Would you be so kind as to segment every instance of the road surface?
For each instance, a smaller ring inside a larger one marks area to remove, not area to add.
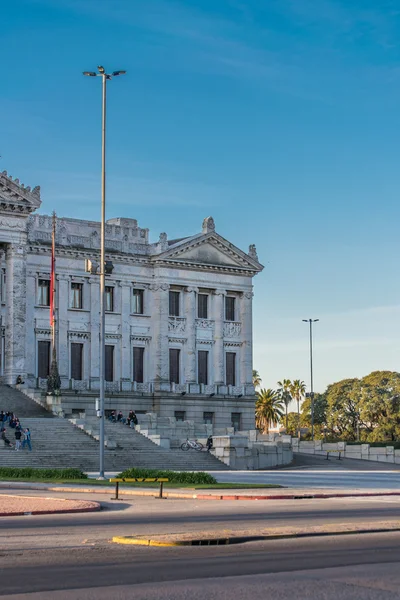
[[[0,597],[11,600],[123,600],[127,599],[144,600],[230,600],[234,598],[245,600],[268,598],[312,600],[400,600],[400,535],[396,533],[384,534],[374,534],[362,536],[299,540],[283,540],[222,547],[181,548],[105,547],[81,548],[73,552],[64,550],[35,552],[29,551],[29,537],[24,551],[17,553],[0,551]]]

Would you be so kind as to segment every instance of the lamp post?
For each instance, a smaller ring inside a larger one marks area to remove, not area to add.
[[[303,319],[303,322],[309,323],[310,333],[310,385],[311,407],[311,428],[312,440],[314,440],[314,402],[313,379],[313,356],[312,333],[312,327],[313,323],[318,322],[320,319],[313,319]]]
[[[83,75],[91,77],[96,77],[98,76],[102,78],[102,164],[101,187],[101,215],[100,258],[100,330],[99,338],[100,346],[99,358],[100,360],[99,369],[99,399],[100,421],[100,430],[99,441],[100,445],[99,468],[99,479],[104,479],[104,454],[105,432],[104,428],[105,370],[105,219],[106,197],[106,93],[107,81],[117,76],[125,74],[124,70],[115,71],[110,74],[106,73],[103,66],[98,66],[98,72],[84,71]]]

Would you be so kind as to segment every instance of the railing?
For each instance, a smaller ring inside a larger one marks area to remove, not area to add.
[[[168,319],[168,331],[174,333],[181,333],[185,332],[186,326],[186,318],[182,317],[171,317],[171,315]]]
[[[224,324],[224,337],[228,338],[232,338],[239,337],[241,333],[241,322],[229,321],[225,321]]]

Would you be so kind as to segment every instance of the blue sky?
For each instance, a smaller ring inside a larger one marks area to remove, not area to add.
[[[328,383],[345,377],[362,376],[375,369],[399,369],[400,314],[399,239],[400,15],[399,3],[387,0],[115,0],[15,0],[2,5],[0,51],[4,64],[0,98],[0,166],[28,185],[42,186],[43,212],[83,218],[99,218],[99,158],[100,81],[82,77],[81,72],[102,63],[111,70],[126,69],[128,74],[111,82],[108,97],[108,216],[129,216],[150,229],[153,241],[165,230],[171,238],[200,231],[202,219],[212,213],[220,234],[245,250],[254,242],[266,270],[255,279],[255,364],[268,388],[284,377],[309,380],[307,317],[320,318],[315,327],[315,388],[321,392]]]

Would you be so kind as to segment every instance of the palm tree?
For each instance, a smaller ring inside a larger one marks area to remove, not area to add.
[[[289,379],[284,379],[277,382],[279,387],[277,391],[282,401],[285,405],[285,414],[286,412],[285,425],[287,429],[288,423],[288,407],[292,399],[290,391],[292,383]]]
[[[269,389],[262,389],[257,393],[256,410],[256,426],[264,433],[268,433],[271,423],[274,427],[278,423],[283,415],[283,405],[279,396],[275,390]]]
[[[255,388],[257,388],[261,386],[261,381],[262,381],[258,371],[257,370],[253,370],[252,373],[253,384]]]
[[[305,397],[306,389],[305,382],[298,380],[294,380],[291,385],[290,392],[293,399],[297,401],[298,426],[298,435],[300,438],[300,404],[301,400]]]

